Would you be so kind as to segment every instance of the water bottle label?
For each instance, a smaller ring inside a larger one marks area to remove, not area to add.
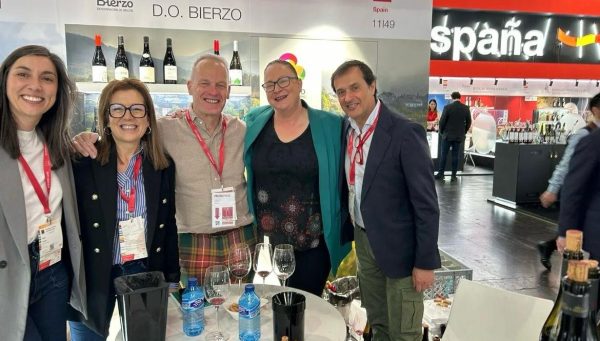
[[[184,297],[182,301],[182,307],[185,311],[190,309],[194,310],[204,306],[204,303],[202,298],[188,299]]]
[[[239,307],[239,316],[240,318],[251,319],[257,317],[260,313],[260,302],[257,302],[254,306],[250,307],[247,308],[241,305]]]

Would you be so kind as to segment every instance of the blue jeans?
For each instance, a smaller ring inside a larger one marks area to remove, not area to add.
[[[447,141],[446,139],[442,139],[441,148],[441,154],[439,162],[439,174],[443,174],[445,169],[447,156],[451,147],[452,150],[452,159],[451,163],[452,171],[452,176],[456,176],[458,168],[459,149],[462,141]]]
[[[41,271],[38,269],[39,263],[39,255],[38,244],[37,241],[29,245],[29,250],[31,274],[29,300],[24,341],[53,340],[66,340],[66,323],[67,307],[69,296],[68,290],[69,286],[69,280],[66,268],[62,261],[55,264]]]
[[[114,265],[111,272],[111,294],[115,295],[113,280],[119,276],[135,274],[147,271],[146,259],[139,259],[141,260],[131,261],[121,265]],[[88,327],[83,322],[73,321],[69,321],[69,325],[71,333],[71,341],[103,341],[107,338],[98,334]],[[113,312],[115,300],[113,298],[109,311]],[[93,293],[88,292],[88,295]]]

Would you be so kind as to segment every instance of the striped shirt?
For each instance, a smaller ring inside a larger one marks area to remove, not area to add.
[[[123,172],[118,172],[117,175],[118,189],[122,190],[128,196],[132,187],[135,187],[136,194],[135,197],[135,209],[131,215],[128,211],[128,204],[121,196],[119,190],[116,194],[117,198],[117,205],[115,234],[113,252],[113,265],[117,264],[121,264],[119,237],[119,222],[128,220],[135,217],[141,216],[146,224],[145,228],[145,232],[147,235],[147,218],[146,201],[142,168],[140,168],[139,174],[137,179],[133,179],[134,167],[138,155],[143,156],[143,150],[141,146],[132,156],[126,170]]]

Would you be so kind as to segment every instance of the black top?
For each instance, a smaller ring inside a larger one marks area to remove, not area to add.
[[[254,199],[258,225],[261,233],[269,236],[271,245],[292,244],[296,250],[304,250],[317,247],[319,243],[319,237],[323,232],[319,197],[318,162],[313,144],[310,126],[296,139],[287,143],[282,142],[278,137],[274,128],[273,118],[271,118],[261,132],[254,143],[252,163],[255,184]]]

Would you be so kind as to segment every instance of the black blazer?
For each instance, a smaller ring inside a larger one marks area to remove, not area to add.
[[[83,323],[106,338],[115,302],[114,291],[111,276],[114,234],[116,233],[116,216],[118,192],[117,177],[117,162],[116,153],[113,148],[108,164],[101,166],[97,160],[85,158],[75,161],[73,165],[80,220],[87,286],[88,320]],[[142,166],[147,209],[147,244],[148,256],[147,260],[149,271],[163,271],[166,281],[179,282],[180,274],[177,229],[175,219],[175,199],[174,188],[175,170],[172,161],[167,169],[156,171],[150,160],[144,157]]]
[[[455,101],[449,104],[444,107],[441,119],[439,125],[439,131],[443,138],[448,141],[463,141],[466,133],[469,129],[471,125],[471,116],[469,107],[459,101]]]
[[[591,253],[591,259],[600,260],[600,230],[598,226],[600,218],[600,129],[596,129],[589,135],[580,140],[569,163],[569,169],[561,189],[561,200],[559,222],[559,229],[560,235],[565,236],[566,229],[577,229],[583,231],[583,249]]]
[[[431,270],[441,267],[437,244],[439,223],[439,211],[433,173],[433,166],[426,138],[426,132],[422,126],[389,109],[382,102],[378,123],[374,132],[368,155],[363,183],[360,208],[369,241],[377,263],[387,277],[400,278],[411,276],[414,267]],[[348,189],[343,165],[341,169],[342,207],[342,243],[353,239],[353,228],[348,211]],[[343,146],[346,146],[346,139],[350,124],[346,117],[343,128]],[[343,162],[346,156],[345,152],[341,154]]]

